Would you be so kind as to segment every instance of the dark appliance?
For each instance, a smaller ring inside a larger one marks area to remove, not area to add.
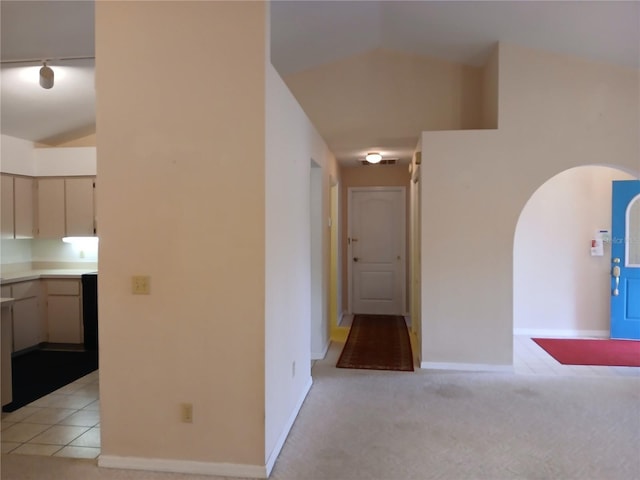
[[[98,351],[98,312],[97,289],[97,272],[81,275],[82,291],[82,299],[83,320],[84,332],[84,346],[85,350],[94,351]]]

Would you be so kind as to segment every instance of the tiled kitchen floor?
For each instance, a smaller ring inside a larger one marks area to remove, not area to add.
[[[98,370],[12,413],[2,413],[1,426],[2,453],[11,453],[82,458],[96,458],[100,452],[100,424]],[[630,367],[570,366],[560,364],[527,336],[514,336],[514,374],[558,376],[589,376],[640,377],[640,367]]]
[[[70,384],[11,413],[2,413],[1,424],[1,453],[11,453],[82,458],[96,458],[100,452],[100,423],[98,370]]]

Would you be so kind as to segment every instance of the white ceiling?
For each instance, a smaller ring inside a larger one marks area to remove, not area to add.
[[[501,41],[640,68],[640,1],[617,2],[613,1],[586,2],[516,1],[501,2],[457,1],[434,2],[428,1],[277,1],[272,3],[271,20],[272,62],[282,75],[320,65],[379,47],[438,57],[472,65],[481,65],[494,42]],[[37,85],[37,75],[26,81],[21,71],[25,67],[3,64],[1,72],[1,133],[35,141],[78,136],[95,129],[95,96],[92,60],[85,61],[51,62],[57,74],[55,87],[45,91]],[[94,55],[94,6],[92,1],[23,1],[1,0],[1,61],[21,59],[47,59]]]

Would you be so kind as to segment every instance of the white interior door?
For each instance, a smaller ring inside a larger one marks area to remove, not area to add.
[[[355,314],[383,314],[404,315],[405,308],[405,187],[374,187],[370,188],[349,188],[349,239],[351,290],[351,311]]]

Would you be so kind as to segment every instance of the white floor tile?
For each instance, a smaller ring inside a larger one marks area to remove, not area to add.
[[[26,420],[29,416],[34,414],[41,410],[41,408],[34,407],[32,404],[21,408],[13,412],[7,414],[2,416],[2,421],[13,422],[21,422]]]
[[[79,409],[83,408],[96,401],[96,398],[73,395],[62,395],[57,400],[49,405],[50,407],[61,408],[75,409]]]
[[[96,400],[83,408],[83,410],[99,411],[100,409],[100,401],[98,400]]]
[[[0,424],[0,431],[4,431],[7,428],[15,424],[15,422],[9,422],[2,420],[2,422]]]
[[[77,411],[73,409],[69,409],[53,408],[48,407],[43,409],[27,418],[30,423],[54,425]]]
[[[34,401],[28,406],[37,407],[50,407],[54,405],[58,401],[63,400],[67,396],[55,392]]]
[[[61,425],[83,426],[90,427],[94,427],[99,423],[100,419],[100,415],[99,411],[89,410],[80,410],[57,423]]]
[[[54,425],[47,430],[36,436],[31,441],[31,443],[48,444],[60,445],[63,446],[68,444],[87,431],[89,429],[85,427],[58,425]]]
[[[74,458],[79,458],[92,459],[96,458],[100,453],[100,448],[84,447],[71,446],[67,446],[57,452],[54,456]]]
[[[1,441],[1,446],[1,450],[0,448],[1,453],[5,454],[10,452],[21,445],[23,444],[16,442]]]
[[[19,442],[23,443],[32,439],[50,427],[48,425],[25,423],[18,423],[2,431],[2,441],[15,442]]]
[[[11,452],[13,454],[37,455],[44,456],[50,456],[57,452],[62,447],[59,445],[45,445],[41,444],[25,443],[20,446]]]
[[[92,428],[74,440],[69,444],[70,446],[91,447],[100,448],[101,444],[100,433],[100,428]]]

